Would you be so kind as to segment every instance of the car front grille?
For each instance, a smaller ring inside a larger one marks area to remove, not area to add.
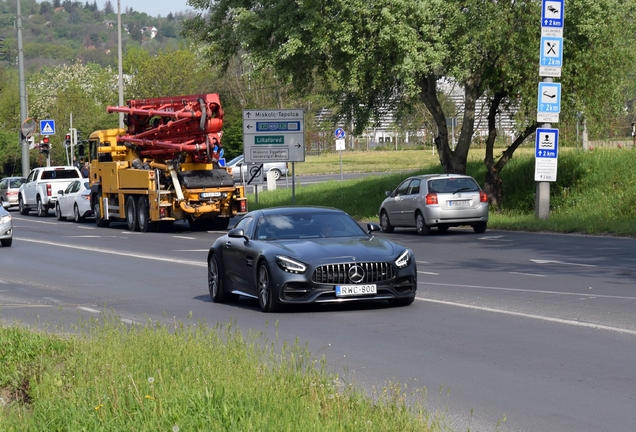
[[[382,262],[369,262],[365,263],[355,263],[335,264],[323,265],[316,268],[313,273],[312,278],[313,282],[321,284],[345,284],[356,283],[363,284],[376,283],[393,279],[394,277],[393,267],[390,263]],[[352,282],[349,278],[349,269],[356,265],[360,267],[364,270],[364,279],[360,282]]]

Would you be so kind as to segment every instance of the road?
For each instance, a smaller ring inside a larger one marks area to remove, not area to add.
[[[233,320],[241,330],[255,329],[271,333],[276,325],[280,340],[306,342],[313,355],[326,358],[331,369],[370,391],[391,382],[407,383],[409,389],[426,389],[429,409],[445,412],[447,421],[456,431],[539,431],[562,432],[635,430],[636,418],[636,239],[492,231],[479,235],[465,229],[452,229],[445,235],[418,236],[411,230],[399,230],[387,236],[412,248],[417,256],[419,276],[417,302],[406,308],[391,308],[383,304],[303,307],[269,315],[259,311],[257,302],[243,298],[236,304],[214,304],[208,300],[205,257],[208,248],[220,232],[190,232],[187,224],[178,224],[168,233],[130,233],[123,224],[114,224],[108,229],[97,229],[91,221],[81,224],[14,213],[15,237],[11,248],[0,248],[0,318],[7,321],[36,322],[58,329],[83,317],[113,312],[127,322],[145,323],[149,320],[206,321],[211,324]]]

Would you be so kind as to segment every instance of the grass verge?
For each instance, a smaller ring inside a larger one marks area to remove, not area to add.
[[[113,318],[83,321],[72,335],[66,338],[50,333],[38,333],[19,327],[0,327],[0,386],[2,390],[0,431],[82,430],[189,431],[343,431],[348,430],[383,431],[393,430],[422,432],[442,430],[440,421],[432,418],[417,401],[422,399],[417,391],[407,395],[405,388],[398,385],[385,388],[371,397],[333,374],[326,372],[324,361],[313,359],[305,347],[267,340],[262,333],[253,331],[245,335],[231,323],[210,328],[206,323],[163,325],[128,326]]]

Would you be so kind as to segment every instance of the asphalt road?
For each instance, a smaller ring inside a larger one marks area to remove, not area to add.
[[[233,320],[241,330],[258,329],[273,338],[275,330],[280,340],[306,342],[313,355],[326,358],[331,369],[341,374],[344,382],[360,384],[371,391],[393,381],[408,384],[408,390],[426,390],[428,407],[443,412],[455,431],[632,431],[636,420],[636,239],[491,231],[481,235],[462,229],[452,229],[445,235],[417,236],[414,231],[400,230],[388,236],[414,249],[418,262],[418,299],[412,306],[394,309],[384,304],[301,307],[274,314],[263,314],[254,300],[242,299],[238,303],[221,305],[210,302],[207,290],[205,257],[209,246],[221,232],[190,232],[187,224],[176,224],[173,232],[140,234],[128,232],[124,224],[113,224],[109,229],[97,229],[91,221],[81,224],[14,213],[15,237],[11,248],[0,248],[0,318],[62,329],[77,321],[78,316],[96,317],[101,313],[116,314],[125,321],[144,323],[148,320],[223,323]]]

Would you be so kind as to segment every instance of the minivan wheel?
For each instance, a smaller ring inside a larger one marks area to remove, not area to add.
[[[481,222],[472,226],[475,233],[481,234],[485,232],[487,228],[487,222]]]

